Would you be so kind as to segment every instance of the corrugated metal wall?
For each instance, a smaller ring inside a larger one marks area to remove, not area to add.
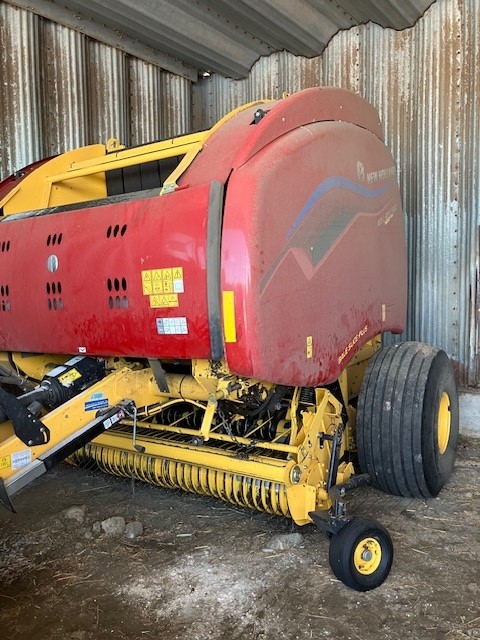
[[[120,51],[94,41],[75,31],[41,18],[30,12],[0,2],[0,157],[0,179],[38,159],[86,144],[105,141],[112,136],[119,137],[126,145],[139,144],[160,138],[181,134],[191,130],[190,103],[191,84],[188,80],[162,71],[153,65],[134,59]]]
[[[344,87],[360,93],[379,109],[386,133],[387,142],[397,161],[405,211],[410,261],[410,298],[407,337],[437,345],[445,349],[457,365],[460,383],[464,386],[480,387],[479,348],[479,305],[480,134],[480,0],[438,0],[412,29],[398,32],[369,24],[341,32],[335,36],[321,57],[306,60],[284,52],[260,60],[245,80],[235,81],[213,76],[200,82],[193,90],[193,125],[199,129],[211,125],[230,109],[242,103],[262,97],[281,97],[283,91],[292,92],[311,86],[330,85]]]

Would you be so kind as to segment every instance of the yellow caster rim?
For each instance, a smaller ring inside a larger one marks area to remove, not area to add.
[[[375,539],[369,537],[361,540],[357,545],[354,551],[354,556],[353,560],[355,568],[361,575],[371,575],[377,570],[381,562],[382,554],[381,544]]]
[[[437,440],[439,453],[442,454],[446,451],[450,437],[451,422],[450,399],[447,393],[443,392],[440,400],[437,423]]]

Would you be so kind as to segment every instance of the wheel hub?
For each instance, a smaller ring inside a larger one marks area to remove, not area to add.
[[[374,538],[369,537],[361,540],[357,545],[354,551],[353,561],[356,570],[363,575],[371,575],[377,570],[381,562],[382,552],[380,543]]]
[[[449,395],[444,391],[442,394],[439,405],[437,424],[437,439],[439,454],[444,454],[447,448],[450,437],[451,423],[450,400]]]

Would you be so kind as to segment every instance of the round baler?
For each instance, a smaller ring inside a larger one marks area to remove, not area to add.
[[[359,96],[341,89],[314,87],[277,101],[260,101],[236,109],[208,131],[126,150],[117,140],[72,151],[29,168],[0,184],[2,282],[0,288],[0,420],[0,500],[11,509],[10,496],[66,455],[76,464],[91,464],[112,473],[218,497],[236,504],[290,517],[300,526],[314,521],[330,539],[330,564],[337,578],[360,592],[380,585],[389,573],[394,552],[388,531],[372,520],[354,518],[346,513],[345,494],[366,482],[391,494],[426,498],[438,494],[453,468],[458,428],[458,403],[451,365],[443,351],[411,341],[380,349],[380,333],[401,333],[406,325],[407,263],[402,209],[394,162],[384,142],[377,111]]]

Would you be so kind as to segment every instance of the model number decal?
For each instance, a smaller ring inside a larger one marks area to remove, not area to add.
[[[91,411],[108,408],[109,404],[109,400],[105,396],[103,392],[96,392],[91,394],[90,398],[84,404],[84,411]]]
[[[397,204],[396,204],[390,208],[377,222],[377,226],[385,225],[386,226],[391,220],[397,212],[398,208]]]
[[[11,454],[11,465],[12,469],[19,469],[29,465],[32,460],[32,454],[30,450],[25,450]]]
[[[338,358],[339,365],[345,358],[362,336],[366,334],[368,330],[368,323],[356,334],[346,347],[341,353]]]

